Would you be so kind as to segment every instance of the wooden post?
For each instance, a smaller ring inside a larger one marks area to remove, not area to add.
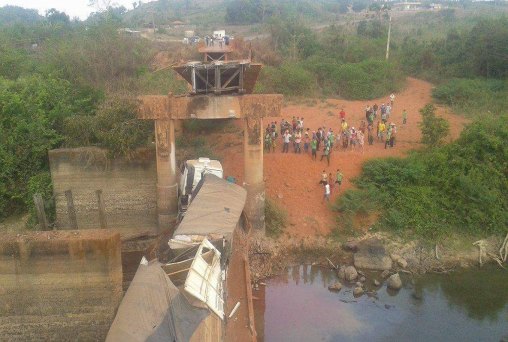
[[[99,218],[101,229],[107,229],[107,225],[105,209],[105,204],[104,199],[102,195],[102,190],[96,190],[96,192],[98,203],[99,214]]]
[[[71,229],[77,230],[78,228],[76,214],[75,207],[74,207],[72,191],[70,190],[66,190],[65,192],[65,196],[67,201],[67,205],[68,213],[70,224]]]
[[[34,205],[35,203],[36,212],[39,224],[40,225],[42,230],[47,230],[48,228],[48,224],[45,212],[44,206],[44,202],[42,198],[42,194],[37,193],[33,195]]]
[[[246,284],[247,305],[248,309],[248,315],[249,327],[253,341],[257,341],[257,333],[255,327],[255,323],[252,294],[251,279],[249,264],[246,257],[243,258],[244,269],[244,273]]]

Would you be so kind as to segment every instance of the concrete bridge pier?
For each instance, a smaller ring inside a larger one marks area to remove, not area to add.
[[[262,118],[250,118],[248,117],[244,119],[244,176],[245,187],[247,191],[247,196],[245,208],[245,213],[248,219],[255,231],[265,234],[265,186],[263,176],[263,125]]]
[[[156,119],[155,124],[156,150],[157,166],[157,203],[158,225],[159,231],[172,227],[176,219],[178,209],[177,202],[177,170],[175,154],[175,123],[173,119]]]

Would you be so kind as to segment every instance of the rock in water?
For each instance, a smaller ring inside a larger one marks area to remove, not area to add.
[[[355,287],[353,291],[353,293],[354,297],[358,297],[363,295],[364,293],[364,291],[362,287]]]
[[[386,251],[381,241],[377,239],[371,239],[364,241],[358,245],[358,252],[354,254],[354,266],[358,268],[377,270],[387,270],[391,269],[392,265],[392,260],[386,253]]]
[[[353,266],[349,266],[344,269],[345,278],[348,281],[353,281],[357,279],[358,275],[358,274],[355,267]]]
[[[387,283],[388,288],[395,290],[399,290],[402,286],[402,282],[399,274],[397,273],[395,273],[388,278]]]
[[[406,268],[408,264],[406,260],[404,258],[400,258],[397,260],[397,264],[404,269]]]
[[[333,291],[337,291],[337,292],[341,290],[342,286],[343,285],[339,282],[336,282],[336,283],[328,287],[329,290]]]

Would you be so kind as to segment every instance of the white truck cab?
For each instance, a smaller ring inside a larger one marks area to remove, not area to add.
[[[188,160],[181,164],[180,177],[178,191],[178,215],[180,221],[184,215],[193,198],[193,193],[204,174],[212,174],[220,178],[223,178],[223,169],[221,163],[216,160],[211,160],[208,158],[200,158],[198,159]]]

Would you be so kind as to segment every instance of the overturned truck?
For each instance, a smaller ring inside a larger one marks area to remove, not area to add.
[[[185,216],[168,242],[171,258],[168,262],[163,263],[155,259],[148,262],[144,257],[123,299],[107,337],[108,341],[224,341],[226,313],[233,310],[225,305],[230,277],[229,269],[234,245],[233,236],[237,229],[244,229],[243,210],[246,198],[246,192],[242,187],[228,182],[212,174],[206,174],[197,187],[197,193]],[[245,286],[250,286],[250,280],[247,280]]]

